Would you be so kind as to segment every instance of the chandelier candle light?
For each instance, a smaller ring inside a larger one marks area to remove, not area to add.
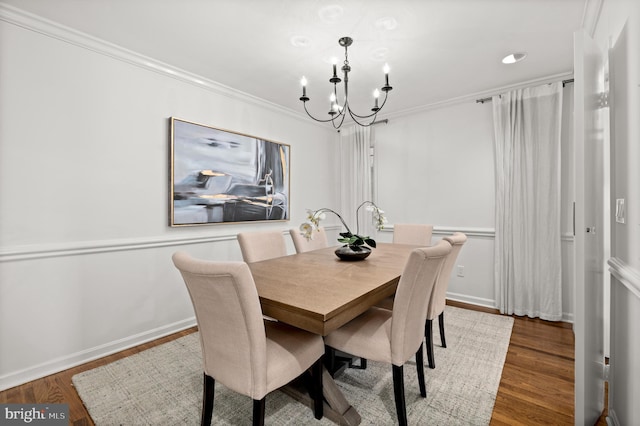
[[[353,39],[349,37],[343,37],[338,40],[339,44],[345,48],[345,58],[344,63],[341,69],[343,72],[343,79],[337,76],[337,59],[333,63],[333,75],[328,81],[334,85],[333,90],[330,96],[330,109],[328,113],[331,118],[323,120],[313,117],[307,108],[306,102],[310,100],[307,94],[306,89],[307,81],[305,77],[301,78],[302,90],[302,95],[299,99],[303,102],[305,112],[313,119],[320,122],[327,122],[331,121],[333,126],[337,129],[341,127],[347,114],[348,113],[355,123],[363,127],[367,127],[373,124],[379,111],[383,108],[386,102],[388,93],[392,88],[389,84],[389,67],[386,63],[383,69],[385,76],[385,85],[380,90],[385,93],[384,100],[379,107],[379,101],[380,91],[375,88],[374,95],[374,105],[371,109],[372,113],[367,115],[359,115],[352,111],[349,105],[348,92],[348,75],[351,70],[348,59],[348,47],[353,43]],[[338,102],[337,84],[344,80],[344,100],[342,105]]]
[[[319,223],[326,217],[325,212],[334,213],[340,219],[347,232],[341,232],[337,242],[345,244],[334,251],[338,257],[343,260],[363,260],[371,254],[371,248],[376,248],[376,241],[368,236],[359,235],[359,220],[358,215],[360,208],[366,205],[366,210],[372,212],[372,219],[377,230],[383,229],[384,225],[387,221],[383,211],[374,203],[370,201],[365,201],[359,205],[356,211],[356,234],[352,233],[340,214],[333,210],[328,208],[321,208],[317,210],[307,210],[307,221],[301,224],[299,229],[304,237],[308,240],[313,239],[313,232],[319,230]]]

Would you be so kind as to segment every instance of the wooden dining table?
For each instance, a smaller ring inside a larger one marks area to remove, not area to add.
[[[343,261],[334,254],[336,246],[262,261],[249,264],[258,292],[263,314],[290,325],[324,336],[353,319],[380,301],[394,294],[402,272],[412,250],[419,246],[387,243],[379,243],[367,259],[359,261]],[[355,425],[360,424],[361,418],[342,393],[329,373],[325,368],[323,376],[323,388],[325,399],[325,416],[338,424]],[[285,392],[311,406],[311,399],[305,394],[288,387]]]

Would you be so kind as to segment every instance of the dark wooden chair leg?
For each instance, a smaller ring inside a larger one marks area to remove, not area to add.
[[[405,402],[404,387],[403,366],[392,365],[394,392],[395,402],[399,425],[402,426],[406,426],[407,424],[406,407]]]
[[[316,419],[320,420],[323,416],[323,383],[322,379],[323,373],[323,357],[322,357],[316,361],[312,367],[313,388],[314,408],[314,415]]]
[[[211,377],[204,373],[203,390],[203,401],[201,423],[202,426],[210,426],[212,420],[214,400],[215,384],[215,380]]]
[[[444,327],[444,312],[441,312],[439,316],[439,328],[441,339],[441,343],[443,348],[446,348],[445,332]]]
[[[420,393],[423,398],[427,397],[426,396],[426,389],[424,371],[423,347],[422,343],[415,355],[416,361],[416,365],[419,385]]]
[[[265,398],[258,400],[253,400],[253,423],[252,421],[253,426],[264,426],[265,408]]]
[[[427,357],[429,368],[433,369],[435,368],[434,351],[433,345],[432,326],[432,320],[427,319],[425,325],[425,337],[426,341]]]

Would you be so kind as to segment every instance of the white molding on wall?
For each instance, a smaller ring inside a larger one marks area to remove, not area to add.
[[[491,238],[495,238],[495,228],[460,227],[452,226],[434,226],[433,233],[435,235],[448,235],[456,232],[460,232],[464,233],[468,236]],[[561,240],[567,242],[574,242],[574,235],[571,233],[563,233],[561,236]],[[393,224],[387,225],[379,232],[393,232]]]
[[[5,262],[80,255],[155,248],[236,240],[237,233],[210,236],[206,236],[171,238],[144,238],[66,243],[58,244],[14,247],[16,248],[5,248],[0,250],[0,263]],[[495,230],[491,228],[461,227],[447,226],[436,226],[433,231],[433,235],[447,235],[457,232],[462,232],[471,237],[495,238]],[[562,240],[572,242],[574,237],[571,233],[562,235]],[[388,225],[379,232],[393,232],[393,225]],[[339,230],[341,226],[335,225],[328,225],[326,230]],[[284,230],[283,234],[287,234],[289,230]]]
[[[449,235],[455,232],[461,232],[468,236],[476,237],[480,237],[495,238],[495,229],[491,228],[460,227],[446,226],[434,226],[433,233],[435,235]]]
[[[423,112],[447,107],[469,102],[476,102],[476,100],[490,97],[510,91],[559,81],[573,78],[573,71],[566,72],[530,80],[506,86],[499,87],[484,91],[462,96],[441,101],[413,108],[402,110],[396,112],[379,115],[377,121],[387,120],[411,115]]]
[[[582,19],[582,28],[584,28],[589,36],[593,38],[601,13],[603,4],[603,0],[586,0],[585,2]]]
[[[433,235],[449,235],[455,232],[460,232],[464,233],[468,236],[482,237],[495,238],[495,229],[491,228],[464,227],[446,226],[434,226],[433,231]],[[393,232],[393,224],[387,225],[379,232]]]
[[[455,293],[447,292],[446,297],[449,300],[461,302],[470,304],[494,309],[498,309],[494,299],[481,298]],[[573,314],[563,312],[562,318],[561,322],[572,323],[574,322],[574,318]]]
[[[608,260],[609,270],[612,276],[623,285],[638,298],[640,298],[640,271],[624,262],[623,260],[616,257],[613,257]]]
[[[186,245],[212,243],[226,241],[233,241],[237,239],[237,232],[210,236],[204,236],[169,238],[165,237],[155,238],[142,238],[62,243],[58,244],[23,246],[11,248],[0,248],[0,263],[25,260],[93,254],[102,253],[148,249]],[[329,231],[341,231],[341,225],[329,225],[324,228]],[[281,232],[285,237],[289,237],[289,227]]]
[[[279,105],[195,74],[124,48],[117,45],[12,6],[0,3],[0,19],[21,27],[113,58],[216,93],[272,110],[323,128],[323,123],[309,121],[305,114]],[[399,111],[379,116],[378,121],[401,117],[467,102],[475,102],[475,100],[488,97],[511,90],[553,82],[573,77],[572,71],[530,80],[516,84],[510,85]],[[588,0],[592,2],[602,2],[602,0]]]
[[[76,46],[128,63],[198,87],[215,93],[275,111],[280,114],[284,114],[311,124],[322,125],[308,120],[306,115],[258,97],[222,84],[147,56],[143,55],[58,23],[9,5],[0,3],[0,20],[10,23],[15,25]]]
[[[447,292],[446,299],[479,306],[496,309],[495,299],[489,299],[476,297],[462,294]]]
[[[46,245],[27,246],[5,249],[0,252],[0,263],[4,262],[79,255],[135,250],[174,246],[196,244],[234,240],[237,238],[237,233],[213,236],[184,237],[180,238],[145,238],[115,240],[80,242],[76,242]]]
[[[11,373],[0,377],[0,391],[37,379],[107,356],[111,354],[155,340],[189,328],[196,325],[196,318],[192,317],[151,330],[81,351],[62,357],[57,358],[22,370],[11,372]]]

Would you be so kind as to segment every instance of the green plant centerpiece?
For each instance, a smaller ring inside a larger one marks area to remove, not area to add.
[[[309,240],[313,238],[313,232],[319,230],[319,225],[321,220],[325,219],[327,213],[331,213],[337,216],[340,220],[346,231],[339,234],[341,238],[336,240],[344,245],[338,248],[335,252],[338,257],[343,260],[363,260],[371,254],[371,249],[376,247],[376,241],[368,236],[359,235],[359,210],[366,205],[366,210],[371,212],[373,222],[378,230],[383,229],[384,225],[387,221],[383,211],[374,203],[370,201],[365,201],[359,205],[356,211],[356,233],[352,232],[340,214],[333,210],[328,208],[322,208],[314,210],[307,209],[307,221],[300,225],[300,230],[303,236]]]

